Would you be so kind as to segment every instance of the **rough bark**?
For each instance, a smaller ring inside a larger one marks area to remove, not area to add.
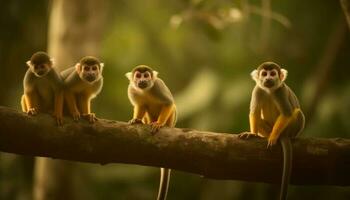
[[[217,133],[200,131],[190,129],[164,128],[154,135],[150,134],[150,128],[146,125],[130,125],[124,122],[101,119],[94,125],[84,121],[77,123],[66,117],[63,126],[57,127],[52,117],[42,114],[32,117],[17,111],[4,107],[0,107],[0,151],[32,156],[40,156],[85,162],[105,164],[112,163],[123,163],[170,168],[196,174],[213,179],[229,179],[258,182],[279,183],[281,174],[282,154],[279,144],[271,150],[267,150],[265,139],[254,138],[249,140],[241,140],[234,134]],[[291,183],[297,185],[334,185],[345,186],[350,185],[350,174],[348,170],[350,166],[350,139],[335,138],[329,139],[302,137],[294,141],[294,159]]]

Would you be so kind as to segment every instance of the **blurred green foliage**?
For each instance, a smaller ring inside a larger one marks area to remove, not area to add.
[[[128,82],[124,74],[138,64],[146,64],[160,72],[159,76],[165,81],[174,94],[179,110],[179,118],[178,127],[187,127],[218,132],[237,133],[248,129],[248,113],[250,93],[254,85],[249,73],[262,62],[269,60],[279,63],[290,72],[286,82],[298,95],[309,120],[303,136],[334,137],[348,137],[350,130],[349,116],[350,106],[350,80],[348,76],[350,60],[350,42],[349,31],[338,1],[271,1],[271,17],[266,17],[261,6],[263,1],[193,0],[189,1],[181,0],[163,1],[159,0],[137,1],[111,1],[107,30],[103,33],[102,58],[106,66],[104,71],[105,83],[103,90],[93,104],[94,110],[100,117],[124,121],[128,121],[132,115],[132,109],[126,94]],[[22,90],[22,79],[26,69],[25,62],[33,52],[46,49],[46,42],[49,11],[49,1],[41,0],[34,3],[16,0],[1,1],[0,16],[0,104],[20,109],[19,101]],[[87,164],[79,164],[80,193],[87,199],[155,199],[159,171],[155,168],[117,164],[102,166]],[[276,187],[266,184],[208,180],[197,176],[180,172],[175,172],[172,179],[168,200],[177,199],[272,199],[276,194]],[[31,158],[25,158],[8,154],[0,154],[0,199],[30,199],[33,163]],[[291,186],[290,199],[350,199],[350,188],[332,187],[311,187]]]

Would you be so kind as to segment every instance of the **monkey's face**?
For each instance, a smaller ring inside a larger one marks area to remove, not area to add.
[[[53,63],[53,59],[50,58],[47,53],[43,52],[37,52],[33,54],[29,61],[26,62],[32,73],[34,73],[34,75],[38,77],[42,77],[46,75],[52,68],[54,61]]]
[[[34,63],[30,62],[29,65],[32,72],[38,77],[42,77],[46,75],[47,75],[47,74],[51,69],[51,65],[53,64],[49,63]]]
[[[92,65],[86,65],[88,64],[83,65],[77,64],[81,66],[79,67],[78,68],[78,73],[81,79],[91,84],[98,80],[102,77],[101,74],[101,69],[100,65],[96,64]]]
[[[278,71],[275,69],[268,69],[270,70],[265,69],[261,69],[258,74],[258,78],[257,82],[260,86],[261,87],[268,90],[273,90],[277,88],[281,85],[282,81],[281,80]]]
[[[267,91],[275,90],[281,86],[287,77],[288,71],[284,69],[279,67],[277,64],[270,62],[266,62],[261,65],[255,70],[251,73],[251,75],[253,79],[259,87]],[[277,66],[272,66],[273,64]]]
[[[154,81],[150,72],[148,71],[143,72],[137,71],[136,70],[133,76],[133,79],[134,85],[138,88],[142,90],[144,90],[148,89],[152,87],[154,83]]]

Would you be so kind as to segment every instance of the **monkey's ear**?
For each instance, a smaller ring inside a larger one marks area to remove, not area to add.
[[[251,74],[250,74],[253,80],[256,81],[258,80],[258,75],[259,77],[258,73],[258,69],[257,71],[256,69],[252,71]]]
[[[281,71],[280,78],[282,82],[286,80],[288,73],[288,71],[287,70],[282,68]]]
[[[81,69],[81,65],[82,64],[78,63],[75,65],[76,71],[79,71],[80,73]]]
[[[100,71],[102,72],[104,67],[104,63],[100,63]]]
[[[153,70],[152,74],[153,72],[153,79],[156,79],[158,76],[158,72],[154,70]]]
[[[31,67],[32,65],[30,60],[29,59],[26,63],[28,67]]]
[[[51,64],[54,65],[55,65],[55,59],[54,58],[50,58]]]
[[[132,72],[129,72],[124,75],[131,81],[132,79]]]

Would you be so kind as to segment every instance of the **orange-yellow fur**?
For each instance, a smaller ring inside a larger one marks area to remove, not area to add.
[[[130,82],[128,89],[128,96],[131,103],[134,107],[133,118],[130,122],[132,124],[142,122],[151,126],[151,133],[156,133],[161,127],[165,126],[174,127],[176,122],[176,108],[172,94],[161,79],[157,77],[157,72],[146,66],[138,66],[133,71],[126,74]],[[161,168],[160,185],[157,199],[162,200],[166,199],[169,184],[171,169]]]
[[[55,70],[52,66],[53,64],[52,59],[44,52],[37,52],[30,58],[32,59],[26,62],[29,68],[26,73],[23,82],[24,89],[24,93],[21,98],[21,103],[22,111],[27,113],[31,115],[34,115],[40,112],[53,114],[56,120],[57,124],[62,124],[63,97],[62,88],[62,80],[59,74]]]
[[[279,141],[282,147],[283,153],[283,169],[281,185],[280,199],[282,200],[286,199],[292,164],[292,151],[291,138],[297,137],[304,128],[305,118],[302,112],[297,98],[293,91],[284,83],[287,75],[287,71],[279,67],[276,63],[270,62],[265,62],[256,69],[251,74],[256,83],[256,85],[252,93],[250,105],[249,123],[250,123],[250,133],[244,133],[240,135],[240,138],[248,138],[252,135],[267,138],[267,147],[272,147]]]
[[[103,85],[103,79],[102,75],[103,63],[100,63],[96,58],[89,56],[82,58],[80,62],[74,67],[69,68],[61,72],[61,74],[64,80],[64,96],[66,104],[70,113],[74,120],[79,120],[81,116],[87,119],[90,123],[94,123],[97,119],[94,113],[91,112],[91,100],[99,94],[102,89]],[[86,75],[93,77],[91,81],[87,80]],[[91,70],[93,66],[96,70]],[[83,68],[86,68],[90,71],[87,71]]]

